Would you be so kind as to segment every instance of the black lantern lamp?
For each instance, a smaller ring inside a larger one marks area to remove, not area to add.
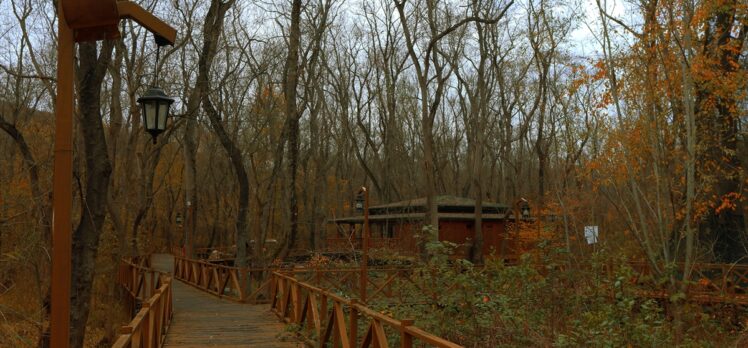
[[[354,204],[355,211],[359,213],[363,213],[364,211],[364,197],[363,193],[358,193],[360,194],[357,194]]]
[[[137,101],[141,105],[143,118],[143,124],[147,132],[151,134],[154,145],[156,142],[156,137],[166,129],[167,119],[169,115],[170,106],[174,103],[174,98],[167,96],[163,89],[156,86],[158,79],[159,67],[158,62],[160,54],[160,47],[169,43],[157,35],[156,38],[157,49],[155,66],[154,83]]]
[[[521,212],[522,218],[526,219],[530,217],[530,207],[528,202],[526,201],[524,201],[521,207]]]
[[[144,95],[137,100],[142,107],[143,121],[144,126],[147,132],[151,134],[154,145],[156,142],[156,137],[166,129],[166,120],[169,114],[169,109],[175,98],[168,97],[164,91],[160,88],[153,86],[148,89]]]

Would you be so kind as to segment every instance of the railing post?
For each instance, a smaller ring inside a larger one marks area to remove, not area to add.
[[[288,288],[286,287],[287,279],[283,278],[278,278],[278,290],[280,297],[280,306],[279,311],[281,319],[284,319],[288,304],[287,301],[288,297],[287,294]]]
[[[170,324],[173,313],[173,293],[172,289],[173,289],[172,279],[169,279],[169,284],[167,294],[168,292],[168,300],[167,305],[168,303],[168,308],[166,312],[167,318],[167,322]]]
[[[275,274],[271,272],[270,275],[269,293],[269,297],[271,308],[271,309],[275,310],[277,302],[277,279]]]
[[[410,319],[402,319],[400,328],[401,338],[401,343],[400,348],[413,348],[413,337],[407,332],[406,328],[414,324],[414,320]]]
[[[250,269],[245,267],[246,268],[240,268],[236,271],[239,273],[238,279],[239,287],[237,290],[239,294],[240,301],[243,302],[247,299],[244,298],[248,295],[247,294],[252,292],[251,283],[252,279],[251,278],[251,273]]]
[[[721,266],[722,270],[723,280],[722,284],[721,293],[720,295],[722,296],[726,295],[734,293],[732,292],[728,284],[728,275],[729,269],[724,265]]]
[[[357,344],[358,317],[359,315],[356,305],[358,304],[358,300],[354,298],[350,300],[350,320],[349,341],[351,346],[356,348]]]
[[[149,291],[147,295],[146,294],[146,298],[149,298],[154,295],[154,293],[156,289],[155,278],[156,280],[155,273],[156,272],[150,272],[150,276]]]
[[[147,309],[146,314],[144,318],[145,323],[142,326],[142,335],[143,339],[142,340],[144,343],[143,348],[151,348],[151,344],[153,341],[153,324],[152,311],[151,304],[147,301],[142,303],[142,308]]]
[[[322,293],[320,297],[320,319],[323,320],[327,318],[327,320],[329,320],[328,313],[327,315],[328,309],[328,299],[326,294]],[[321,322],[322,327],[325,327],[327,324],[326,320],[325,322]]]
[[[154,326],[153,339],[154,347],[160,347],[160,339],[162,331],[163,325],[163,290],[157,288],[155,296],[158,296],[157,300],[154,304],[156,308],[151,308],[152,321],[154,321]]]
[[[297,324],[299,324],[301,319],[301,312],[302,308],[300,287],[296,281],[291,283],[292,288],[291,293],[291,297],[293,314],[292,321]]]

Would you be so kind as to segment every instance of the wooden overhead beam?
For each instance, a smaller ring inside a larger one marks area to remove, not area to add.
[[[117,26],[119,18],[115,1],[87,0],[59,0],[62,6],[64,16],[64,20],[69,28],[73,29],[73,40],[77,42],[94,41],[106,39],[115,39],[121,37]]]
[[[73,38],[75,42],[94,41],[106,39],[116,39],[121,36],[119,31],[118,24],[121,19],[129,18],[135,21],[154,34],[157,45],[173,45],[176,39],[176,30],[172,27],[132,1],[106,0],[59,0],[62,6],[66,23],[73,31]]]
[[[116,1],[117,9],[118,10],[120,19],[128,18],[135,21],[153,33],[156,37],[157,44],[162,45],[173,45],[175,42],[177,33],[175,29],[161,20],[132,1]]]

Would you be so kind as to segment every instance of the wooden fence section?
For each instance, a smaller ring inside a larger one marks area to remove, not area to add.
[[[369,239],[369,249],[382,249],[390,251],[396,251],[408,255],[412,255],[417,248],[415,241],[411,238],[389,238],[373,237]],[[335,252],[361,250],[363,245],[363,239],[359,237],[352,237],[348,238],[344,237],[333,237],[325,239],[325,245],[323,248],[324,251]]]
[[[150,254],[149,256],[135,257],[121,260],[118,271],[117,281],[127,293],[125,300],[128,307],[130,317],[133,317],[138,309],[138,305],[153,296],[161,285],[163,276],[169,276],[161,272],[150,268]]]
[[[394,339],[403,347],[411,347],[416,340],[435,347],[459,347],[453,343],[425,332],[414,326],[412,320],[398,320],[374,311],[355,299],[346,299],[337,294],[360,294],[361,269],[357,267],[341,268],[311,267],[248,269],[176,256],[174,272],[177,279],[216,296],[241,302],[260,303],[269,302],[278,316],[286,322],[298,325],[309,342],[320,346],[331,343],[335,346],[387,347]],[[748,265],[704,264],[694,264],[691,270],[691,279],[686,294],[687,300],[705,303],[725,303],[748,304]],[[405,283],[415,286],[421,293],[426,301],[437,300],[444,293],[435,293],[429,284],[423,284],[418,273],[429,271],[410,267],[370,267],[366,286],[367,300],[405,302],[400,298],[397,289]],[[642,297],[667,298],[670,293],[659,277],[655,276],[647,263],[629,263],[633,271],[628,281]],[[138,280],[139,270],[144,268],[133,263],[122,274],[127,284],[133,284],[131,294],[139,294],[142,280]],[[619,267],[609,265],[595,271],[614,276]],[[539,266],[540,273],[569,271],[566,265],[551,269]],[[672,265],[669,272],[677,278],[682,277],[683,265]],[[359,320],[367,329],[359,340]],[[491,271],[486,267],[479,272]],[[454,288],[460,288],[461,284],[454,284]],[[579,270],[594,271],[583,267]]]
[[[145,266],[150,266],[150,256],[125,260],[121,262],[118,275],[118,281],[125,290],[132,321],[120,329],[120,335],[113,346],[117,348],[132,347],[140,347],[144,348],[161,347],[173,315],[172,288],[172,279],[170,275],[157,271]]]
[[[344,293],[360,294],[361,282],[361,268],[357,267],[330,268],[322,267],[301,267],[284,269],[276,268],[240,268],[202,260],[189,259],[175,256],[175,267],[174,274],[175,278],[219,297],[236,301],[256,304],[261,303],[269,303],[271,299],[270,290],[270,274],[276,271],[286,274],[293,274],[296,278],[316,286]],[[393,284],[398,280],[408,280],[413,270],[408,267],[371,267],[367,270],[369,275],[366,288],[368,300],[377,299],[383,300],[392,299],[398,296],[393,290]]]
[[[271,276],[271,308],[284,322],[296,324],[300,329],[300,333],[307,342],[315,346],[323,347],[330,342],[335,347],[377,347],[382,348],[389,347],[389,337],[395,338],[401,348],[411,348],[418,342],[436,347],[456,348],[461,346],[415,327],[412,320],[398,320],[375,311],[359,303],[354,299],[347,299],[279,272],[273,272]],[[365,335],[359,339],[358,333],[359,324],[366,325]]]
[[[357,295],[361,294],[361,277],[362,273],[360,267],[327,268],[323,267],[311,267],[307,268],[297,268],[290,270],[278,270],[284,274],[291,274],[298,280],[314,286],[337,292]],[[391,266],[387,267],[369,267],[366,288],[366,301],[378,300],[383,301],[399,300],[400,294],[392,287],[399,281],[405,281],[412,282],[412,276],[416,271],[413,267],[399,266]],[[423,294],[430,294],[425,288]]]
[[[260,269],[240,268],[199,260],[189,259],[175,255],[174,277],[202,290],[213,294],[219,297],[241,302],[256,303],[269,303],[269,275],[270,269]]]

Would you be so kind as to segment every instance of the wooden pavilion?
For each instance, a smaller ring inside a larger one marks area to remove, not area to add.
[[[405,255],[415,255],[419,252],[417,234],[422,231],[427,206],[425,197],[369,207],[369,221],[371,230],[370,249],[383,249]],[[438,240],[458,244],[453,258],[468,258],[475,236],[475,200],[463,197],[444,195],[436,197],[438,212]],[[521,246],[518,237],[507,228],[514,220],[510,207],[499,203],[483,201],[482,206],[482,228],[484,241],[482,250],[484,257],[502,257],[506,259],[516,259],[519,255]],[[325,251],[334,252],[360,250],[362,246],[362,235],[364,219],[363,214],[329,220],[335,227],[335,232],[327,234]]]

